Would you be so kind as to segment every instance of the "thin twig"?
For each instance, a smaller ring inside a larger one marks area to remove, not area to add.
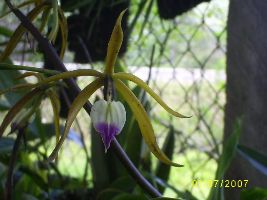
[[[140,185],[142,189],[146,190],[151,196],[155,196],[160,197],[161,195],[161,193],[146,180],[143,176],[136,168],[120,145],[117,140],[114,140],[111,144],[112,149],[114,150],[115,154],[119,159],[132,177],[134,177],[135,181]]]
[[[16,140],[15,140],[12,152],[9,163],[8,171],[7,175],[7,179],[5,185],[5,200],[10,200],[12,199],[13,181],[13,175],[16,159],[17,161],[17,158],[19,147],[25,131],[25,127],[21,128],[18,128],[18,132]]]
[[[68,71],[64,65],[57,54],[55,50],[47,39],[42,36],[38,30],[28,19],[20,10],[13,7],[9,0],[4,0],[8,6],[12,11],[19,19],[21,23],[34,37],[38,42],[40,46],[49,59],[54,65],[54,67],[60,71]],[[112,143],[112,149],[116,155],[125,167],[136,182],[148,193],[153,197],[161,197],[160,192],[155,189],[142,175],[130,160],[115,138]],[[65,82],[69,87],[71,92],[76,96],[80,93],[80,89],[74,80],[75,79],[66,79]],[[92,104],[88,101],[84,106],[84,108],[89,116],[91,110]]]

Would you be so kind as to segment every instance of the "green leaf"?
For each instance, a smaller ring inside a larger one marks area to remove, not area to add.
[[[238,153],[251,163],[253,166],[267,176],[267,156],[261,153],[243,145],[238,145]]]
[[[175,147],[175,143],[174,130],[172,126],[171,126],[167,136],[165,139],[162,150],[166,155],[167,156],[168,156],[171,160],[173,155]],[[156,177],[157,177],[166,182],[168,182],[168,180],[170,172],[170,166],[168,165],[166,165],[160,162],[158,162],[157,167],[155,173]],[[158,184],[158,188],[160,192],[161,193],[163,194],[165,189],[166,188]]]
[[[216,173],[215,179],[218,180],[222,180],[226,171],[229,167],[235,155],[237,149],[238,141],[239,143],[240,131],[241,133],[240,128],[241,126],[240,121],[236,121],[233,133],[228,137],[223,148],[223,151],[221,156],[219,160],[218,167]],[[223,188],[216,187],[211,189],[208,199],[210,200],[217,199],[215,200],[219,200],[223,199]]]
[[[240,196],[240,200],[267,200],[267,189],[265,188],[253,187],[255,188],[253,188],[246,190],[242,190]]]

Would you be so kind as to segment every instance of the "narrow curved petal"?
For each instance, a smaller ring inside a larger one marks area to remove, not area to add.
[[[12,87],[4,89],[5,90],[0,90],[0,96],[6,93],[11,92],[15,92],[20,90],[31,89],[31,86],[34,84],[28,83],[21,83],[23,84],[18,84]]]
[[[135,83],[142,88],[152,96],[166,111],[175,116],[181,118],[188,118],[190,117],[181,114],[175,111],[168,106],[161,98],[161,97],[156,94],[145,82],[136,76],[132,74],[128,73],[120,72],[119,73],[115,73],[113,76],[114,79],[122,79],[131,81]]]
[[[111,141],[116,137],[114,136],[118,135],[120,133],[125,123],[126,119],[126,112],[124,107],[122,103],[118,101],[114,101],[110,102],[103,100],[97,100],[92,107],[91,112],[90,114],[93,125],[97,132],[99,132],[102,138],[105,148],[105,152],[110,146]]]
[[[108,74],[112,74],[114,70],[114,65],[123,40],[123,32],[121,26],[121,21],[123,16],[126,11],[125,9],[124,11],[122,11],[117,19],[116,23],[112,32],[110,40],[108,44],[107,54],[106,59],[105,73]]]
[[[66,49],[67,45],[68,31],[67,31],[68,29],[67,20],[62,9],[60,7],[58,8],[59,14],[59,22],[60,30],[61,34],[62,42],[60,50],[60,58],[63,59]]]
[[[123,97],[129,105],[139,125],[142,134],[144,139],[150,150],[159,160],[167,164],[172,165],[178,167],[182,167],[182,165],[173,162],[162,152],[157,143],[153,128],[145,110],[144,109],[142,105],[133,93],[122,81],[116,79],[114,80],[115,86],[119,92]]]
[[[6,46],[5,50],[0,55],[0,61],[4,61],[5,59],[9,57],[9,56],[13,51],[21,39],[21,38],[26,31],[26,30],[22,24],[20,24],[15,31],[11,37],[7,45]],[[46,3],[41,3],[31,10],[27,16],[27,17],[31,22],[45,9],[49,7],[50,6]]]
[[[68,134],[72,124],[76,117],[78,113],[86,102],[95,91],[100,88],[103,84],[103,80],[102,78],[98,78],[83,89],[75,99],[72,104],[69,110],[67,119],[65,125],[63,134],[60,139],[56,146],[52,152],[48,159],[50,161],[54,160],[58,152],[62,145]]]
[[[60,109],[60,102],[58,96],[55,92],[56,91],[51,90],[48,90],[47,94],[50,100],[52,106],[54,119],[53,118],[54,122],[56,138],[56,143],[60,142],[59,141],[60,135],[60,125],[59,121],[60,119],[59,115]]]
[[[102,73],[92,69],[81,69],[77,70],[69,71],[54,75],[47,78],[41,81],[36,84],[33,84],[32,87],[38,87],[45,84],[56,81],[63,79],[66,79],[81,76],[88,76],[103,77],[104,75]]]
[[[22,74],[19,76],[15,78],[17,79],[21,79],[32,76],[36,77],[40,82],[44,77],[42,74],[34,72],[26,72]]]

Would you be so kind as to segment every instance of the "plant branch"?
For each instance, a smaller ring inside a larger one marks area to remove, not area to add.
[[[64,65],[57,54],[55,50],[48,40],[42,36],[38,30],[19,9],[13,7],[9,0],[4,0],[13,13],[18,17],[22,24],[34,37],[38,42],[41,48],[51,62],[57,70],[62,71],[68,71]],[[112,143],[112,149],[133,178],[143,189],[153,197],[160,197],[161,195],[142,175],[130,160],[116,139]],[[75,79],[66,79],[65,82],[69,87],[71,92],[76,96],[80,93],[80,89],[74,80]],[[92,104],[88,100],[84,107],[89,116],[90,114]]]
[[[5,200],[10,200],[12,199],[13,179],[13,175],[16,159],[17,161],[17,157],[20,144],[21,141],[25,132],[25,127],[20,127],[19,129],[18,127],[18,132],[16,140],[15,140],[12,152],[9,163],[8,171],[7,175],[7,179],[5,185]]]

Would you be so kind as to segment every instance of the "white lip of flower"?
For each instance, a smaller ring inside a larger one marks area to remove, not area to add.
[[[90,114],[93,125],[97,132],[99,132],[102,138],[105,148],[105,152],[110,146],[111,141],[116,137],[114,136],[118,135],[120,133],[125,123],[126,119],[126,112],[124,107],[122,103],[118,101],[106,101],[101,99],[94,103],[94,104],[91,109],[91,113]]]

